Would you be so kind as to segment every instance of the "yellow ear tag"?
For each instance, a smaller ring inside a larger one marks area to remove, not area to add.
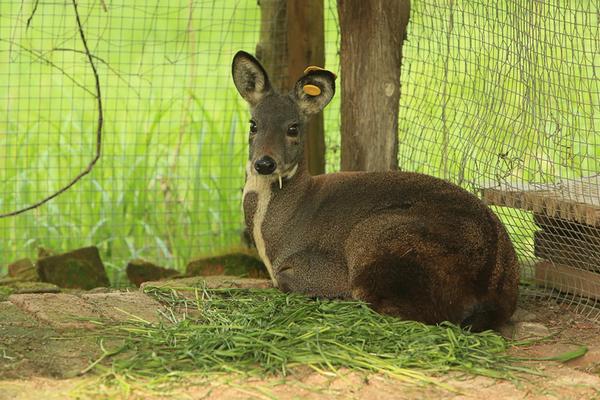
[[[335,80],[337,77],[337,75],[331,71],[329,71],[323,68],[316,66],[309,66],[304,70],[304,74],[306,74],[311,71],[327,71],[333,74]]]
[[[307,84],[303,86],[303,91],[307,94],[311,96],[318,96],[320,93],[321,95],[321,89],[317,86],[311,84]]]

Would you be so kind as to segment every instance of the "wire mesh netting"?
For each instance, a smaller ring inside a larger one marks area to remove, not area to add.
[[[101,159],[89,175],[63,194],[43,206],[14,217],[0,219],[0,270],[9,262],[27,256],[34,256],[40,247],[64,251],[92,244],[98,246],[113,282],[118,284],[127,260],[141,256],[179,269],[194,256],[215,252],[239,242],[242,226],[241,201],[246,153],[247,108],[231,84],[230,67],[233,54],[240,49],[253,52],[260,35],[260,10],[255,0],[224,1],[172,0],[138,1],[102,0],[78,3],[81,24],[99,79],[104,115]],[[31,205],[60,189],[86,168],[95,153],[98,116],[94,75],[78,29],[74,5],[71,0],[0,2],[0,215]],[[326,20],[331,51],[337,43],[337,28],[332,22],[330,1]],[[339,125],[334,106],[327,120]]]
[[[522,262],[524,282],[534,281],[570,301],[594,305],[600,297],[600,168],[600,81],[597,73],[600,60],[599,2],[595,1],[435,1],[413,1],[408,44],[404,48],[400,127],[400,165],[404,168],[443,177],[483,196],[496,210],[509,230]]]
[[[255,0],[207,1],[196,0],[92,1],[79,3],[78,8],[90,55],[85,52],[72,1],[1,2],[0,7],[0,214],[17,210],[50,195],[78,175],[94,157],[98,119],[95,78],[88,55],[98,72],[104,110],[102,156],[90,174],[53,201],[19,216],[0,219],[0,269],[14,259],[34,255],[39,246],[61,251],[92,244],[99,247],[114,284],[118,284],[127,259],[141,257],[179,268],[194,256],[217,251],[239,243],[242,223],[240,203],[246,153],[247,110],[230,81],[230,60],[239,48],[253,52],[260,35],[260,10]],[[413,0],[403,63],[399,130],[400,168],[443,177],[479,194],[495,207],[511,234],[524,267],[524,283],[537,283],[580,305],[593,305],[600,296],[600,177],[600,91],[598,73],[600,58],[600,4],[596,1],[471,1]],[[338,74],[339,33],[335,0],[325,0],[326,66]],[[339,95],[325,111],[328,172],[339,168]]]

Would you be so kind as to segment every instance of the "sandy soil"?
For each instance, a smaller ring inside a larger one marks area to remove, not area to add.
[[[499,381],[483,377],[461,376],[454,374],[438,377],[439,382],[452,387],[451,391],[432,386],[420,386],[409,384],[381,375],[368,375],[345,371],[334,377],[307,371],[298,372],[293,377],[264,379],[241,379],[236,376],[207,380],[183,379],[157,392],[150,389],[146,382],[131,382],[118,388],[99,385],[97,380],[89,377],[58,380],[36,377],[25,380],[10,380],[0,381],[0,399],[62,399],[70,397],[79,398],[117,398],[150,399],[168,398],[185,399],[323,399],[339,398],[348,399],[487,399],[600,399],[600,324],[594,323],[575,313],[567,306],[539,299],[521,306],[533,322],[543,323],[555,336],[550,340],[511,350],[513,354],[528,357],[546,357],[556,355],[575,348],[584,343],[589,349],[586,355],[565,364],[547,361],[528,362],[528,367],[536,367],[544,376],[522,376],[517,382]]]

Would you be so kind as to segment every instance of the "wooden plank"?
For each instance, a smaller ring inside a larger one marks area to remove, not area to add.
[[[582,270],[544,260],[536,263],[534,280],[539,284],[547,288],[553,288],[560,291],[588,298],[600,299],[600,274]]]
[[[589,225],[560,218],[552,217],[548,215],[540,213],[533,213],[533,222],[543,230],[560,235],[570,236],[571,235],[575,235],[583,240],[600,245],[600,228],[595,226]]]
[[[574,221],[600,228],[600,174],[577,179],[565,180],[555,184],[511,184],[505,183],[483,188],[482,197],[488,204],[493,205],[506,206],[526,210],[556,218]]]
[[[534,233],[534,254],[539,257],[551,261],[556,264],[560,264],[567,265],[591,271],[596,273],[600,273],[600,245],[583,240],[575,234],[567,236],[545,231],[538,231]]]
[[[549,234],[565,238],[565,241],[573,241],[572,245],[576,247],[581,243],[583,246],[590,245],[597,246],[600,250],[600,228],[594,226],[554,217],[551,217],[544,214],[534,213],[533,218],[534,223],[543,231]]]
[[[288,0],[287,7],[287,41],[288,89],[292,88],[307,66],[313,65],[321,67],[325,66],[324,16],[324,0]],[[313,175],[325,173],[325,142],[323,116],[322,112],[309,120],[307,131],[308,135],[305,144],[305,155],[309,172]]]

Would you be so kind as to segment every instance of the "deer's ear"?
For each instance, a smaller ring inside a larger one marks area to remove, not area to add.
[[[271,86],[266,72],[258,60],[248,53],[243,51],[238,51],[233,59],[232,66],[232,74],[234,83],[241,96],[253,107],[263,98],[272,91]]]
[[[331,100],[335,92],[335,82],[336,76],[332,72],[322,69],[317,69],[314,67],[310,67],[305,74],[297,81],[292,94],[295,98],[300,108],[301,112],[308,116],[320,112]]]

